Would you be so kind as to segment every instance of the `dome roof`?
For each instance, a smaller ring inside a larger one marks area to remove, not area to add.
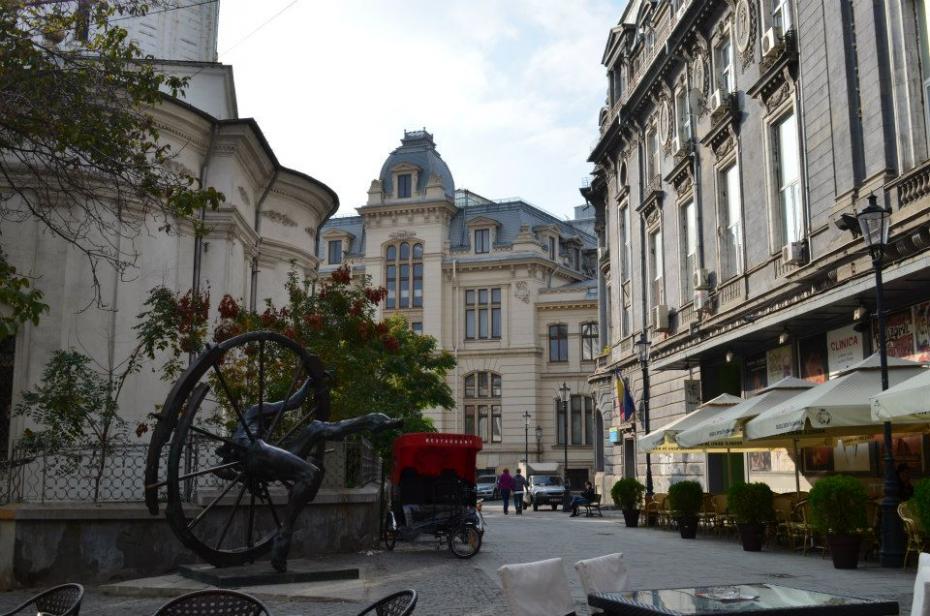
[[[389,155],[382,167],[379,177],[383,185],[384,194],[390,194],[394,193],[392,169],[404,163],[418,167],[421,171],[418,175],[418,181],[415,190],[422,193],[433,174],[440,179],[445,193],[448,197],[453,198],[455,191],[455,184],[450,170],[437,151],[432,135],[425,130],[405,131],[400,146]]]

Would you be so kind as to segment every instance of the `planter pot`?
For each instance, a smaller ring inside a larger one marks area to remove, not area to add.
[[[744,551],[756,552],[761,551],[763,541],[765,525],[761,524],[737,524],[741,539],[742,546]]]
[[[638,527],[638,523],[640,512],[638,509],[634,509],[628,510],[624,509],[623,514],[626,526],[630,528],[634,528]]]
[[[861,543],[861,536],[857,535],[827,535],[827,542],[830,548],[834,567],[838,569],[853,569],[857,568]]]
[[[694,539],[696,536],[698,521],[697,516],[684,516],[677,519],[681,538],[686,539]]]

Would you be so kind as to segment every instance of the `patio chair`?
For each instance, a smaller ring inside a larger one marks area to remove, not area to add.
[[[809,503],[806,499],[797,503],[793,509],[793,521],[790,523],[795,541],[792,547],[796,550],[800,549],[805,556],[807,551],[815,548],[814,539],[813,528],[810,523],[810,508]],[[800,547],[796,544],[799,538],[801,542]]]
[[[25,602],[1,616],[11,616],[21,613],[26,613],[28,608],[32,605],[33,609],[27,611],[52,616],[78,616],[84,594],[84,589],[82,585],[75,583],[67,583],[46,590],[32,597]]]
[[[701,511],[698,515],[699,524],[703,527],[709,529],[715,529],[716,525],[716,512],[714,502],[714,496],[708,492],[703,494]]]
[[[728,511],[728,503],[726,494],[717,494],[712,497],[715,514],[714,518],[715,524],[715,528],[718,533],[731,531],[736,528],[734,517]]]
[[[512,616],[576,616],[574,603],[571,594],[568,581],[564,571],[561,557],[528,563],[505,565],[497,569],[501,580],[504,597]]]
[[[417,602],[417,593],[412,588],[394,593],[385,597],[374,603],[358,614],[358,616],[408,616],[413,613]]]
[[[897,512],[903,523],[907,539],[907,546],[903,563],[903,569],[907,566],[911,552],[920,556],[925,542],[923,533],[919,523],[912,513],[906,501],[898,505]]]
[[[628,572],[621,552],[590,559],[581,560],[575,563],[574,567],[581,581],[586,596],[595,593],[625,591],[628,587]]]
[[[930,584],[930,554],[925,553],[921,553],[918,560],[918,567],[915,578],[912,603],[910,613],[911,616],[930,616],[930,605],[926,600],[926,595],[927,585]]]
[[[775,514],[775,523],[774,527],[776,541],[793,547],[794,537],[793,539],[792,524],[793,520],[792,515],[795,502],[795,496],[792,492],[788,494],[775,494],[773,500],[773,507]]]
[[[252,596],[237,591],[211,589],[188,593],[172,600],[165,604],[155,612],[153,616],[271,616],[270,612],[262,602]]]
[[[649,526],[651,518],[655,520],[655,525],[658,527],[662,525],[661,513],[665,507],[665,502],[668,494],[660,493],[653,495],[652,499],[647,501],[644,510],[644,518],[647,526]]]

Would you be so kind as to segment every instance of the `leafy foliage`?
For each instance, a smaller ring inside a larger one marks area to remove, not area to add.
[[[811,509],[812,525],[817,531],[837,535],[847,535],[859,532],[867,527],[866,506],[868,502],[868,493],[862,482],[851,476],[845,475],[831,475],[818,480],[810,491],[809,498]]]
[[[14,335],[22,324],[29,322],[37,324],[42,313],[48,311],[48,306],[42,302],[43,295],[41,291],[31,288],[31,283],[29,279],[18,274],[16,270],[6,259],[1,249],[0,252],[0,339]]]
[[[615,505],[626,511],[638,509],[642,503],[645,486],[634,478],[624,478],[617,481],[611,489],[611,497]]]
[[[727,495],[727,503],[729,512],[735,516],[738,523],[747,524],[762,524],[774,520],[775,516],[773,503],[774,497],[771,489],[767,484],[758,482],[738,483],[729,487]]]
[[[915,482],[913,495],[909,501],[908,501],[912,514],[916,516],[919,524],[922,529],[930,529],[930,478],[926,478]]]
[[[71,244],[89,259],[95,291],[99,294],[98,267],[103,261],[122,271],[136,259],[131,240],[153,219],[165,230],[185,220],[199,230],[197,211],[218,206],[225,198],[213,188],[198,186],[198,181],[172,162],[175,153],[163,141],[151,112],[167,95],[180,96],[188,81],[161,73],[118,25],[117,19],[140,16],[163,4],[160,0],[40,1],[9,0],[0,3],[0,175],[0,222],[19,223],[34,219],[50,233]]]
[[[681,481],[670,485],[668,493],[670,508],[681,516],[686,517],[696,516],[700,512],[703,500],[703,489],[700,483],[696,481]]]

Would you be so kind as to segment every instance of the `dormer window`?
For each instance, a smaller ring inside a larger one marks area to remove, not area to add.
[[[474,231],[474,249],[476,254],[490,253],[490,229],[478,229]]]
[[[342,246],[342,240],[330,240],[328,243],[328,263],[331,265],[341,264],[343,255]]]
[[[557,238],[550,236],[548,239],[548,249],[549,259],[555,261],[557,254]]]
[[[397,175],[397,198],[410,198],[411,196],[412,175],[409,173],[406,173]]]

